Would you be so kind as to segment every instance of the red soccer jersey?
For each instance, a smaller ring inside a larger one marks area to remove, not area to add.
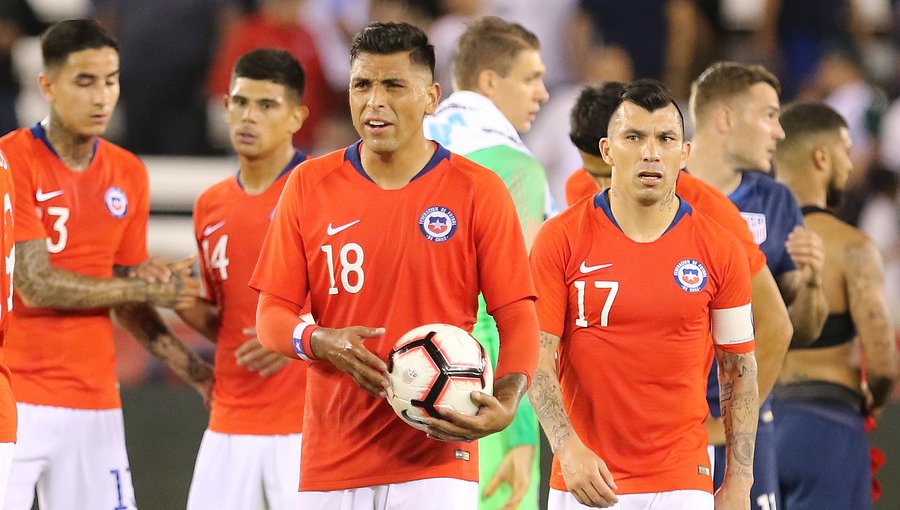
[[[446,323],[471,331],[475,321],[479,291],[483,292],[490,311],[535,295],[522,233],[512,199],[499,176],[439,146],[427,166],[402,189],[386,190],[373,183],[361,166],[358,143],[344,150],[304,162],[288,179],[250,286],[300,306],[309,292],[312,314],[320,325],[336,329],[355,325],[387,328],[383,338],[365,340],[366,348],[385,360],[395,341],[411,328],[428,323]],[[301,491],[328,491],[438,477],[478,480],[477,444],[433,441],[398,418],[386,401],[371,396],[327,361],[310,363],[302,453]],[[504,359],[504,342],[515,342],[515,338],[501,339],[500,364],[530,374],[534,368],[516,366],[516,360]],[[291,337],[282,340],[292,346]]]
[[[111,278],[114,265],[131,266],[147,259],[146,232],[149,209],[148,177],[143,164],[132,154],[106,141],[97,139],[93,160],[84,171],[73,171],[55,154],[42,127],[38,124],[29,129],[20,129],[0,139],[0,146],[8,156],[13,172],[16,192],[15,215],[15,242],[47,238],[51,264],[62,269],[97,278]],[[26,307],[15,295],[15,312],[9,328],[5,350],[8,365],[13,372],[12,383],[16,400],[33,404],[86,409],[109,409],[121,406],[116,378],[112,328],[108,309],[61,311]]]
[[[605,192],[593,200],[585,200],[544,224],[532,249],[531,263],[539,296],[537,307],[542,331],[561,337],[558,355],[559,378],[565,407],[579,438],[608,464],[621,494],[658,492],[687,489],[712,491],[704,421],[709,412],[705,396],[709,361],[711,327],[729,331],[713,335],[722,348],[734,352],[750,352],[754,345],[750,320],[750,275],[747,261],[731,234],[683,200],[671,227],[658,239],[650,243],[638,243],[625,236],[612,218]],[[550,487],[566,490],[558,459],[554,459]],[[742,320],[731,320],[736,313]]]
[[[765,256],[754,239],[745,221],[736,207],[726,196],[710,185],[685,171],[680,171],[676,186],[676,193],[694,207],[713,219],[736,236],[740,242],[750,262],[751,274],[755,274],[766,265]],[[573,205],[584,198],[597,194],[601,191],[599,186],[589,173],[583,168],[572,173],[566,183],[566,199],[569,206]]]
[[[12,277],[14,262],[14,238],[13,205],[15,200],[14,183],[11,168],[2,150],[0,150],[0,197],[2,197],[3,211],[2,221],[0,221],[0,247],[2,251],[0,258],[0,443],[16,442],[17,418],[14,396],[11,389],[10,372],[4,361],[3,354],[3,347],[13,305],[12,290]]]
[[[287,180],[286,171],[262,194],[248,195],[234,176],[212,186],[198,197],[194,211],[195,235],[201,255],[201,269],[209,298],[217,305],[220,317],[215,360],[215,384],[209,426],[210,430],[227,434],[289,434],[301,432],[305,391],[306,363],[293,362],[268,378],[237,364],[234,353],[249,337],[243,333],[243,329],[254,327],[258,296],[248,285],[276,205]],[[308,157],[299,151],[286,170],[291,169]]]

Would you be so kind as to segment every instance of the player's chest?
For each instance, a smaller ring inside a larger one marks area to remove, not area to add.
[[[638,245],[634,243],[619,246],[599,240],[573,252],[567,266],[567,293],[570,327],[633,328],[652,323],[673,325],[689,321],[704,320],[708,315],[709,304],[716,289],[712,263],[704,250],[675,243]]]
[[[222,283],[233,282],[243,288],[254,268],[263,242],[272,219],[277,201],[277,194],[268,200],[257,200],[236,198],[232,200],[224,200],[207,209],[197,220],[196,235],[200,252],[212,278]]]

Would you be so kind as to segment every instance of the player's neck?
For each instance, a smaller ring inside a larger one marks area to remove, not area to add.
[[[296,150],[291,144],[287,144],[269,154],[256,158],[250,158],[239,155],[239,178],[244,191],[249,195],[257,195],[267,191],[284,169],[294,157]]]
[[[740,185],[742,178],[741,171],[730,160],[724,148],[725,144],[708,138],[699,134],[692,141],[692,150],[687,166],[688,170],[706,183],[711,185],[727,196],[735,190]]]
[[[639,203],[634,197],[627,196],[613,186],[609,192],[610,209],[616,222],[626,236],[638,243],[646,243],[655,241],[668,229],[674,219],[680,205],[680,199],[674,194],[674,187],[663,199],[656,203],[647,205]]]
[[[67,129],[55,115],[51,114],[49,120],[45,120],[42,124],[46,133],[47,138],[58,156],[66,166],[75,171],[81,171],[88,167],[93,157],[96,137],[76,134]]]
[[[801,207],[810,206],[816,206],[824,209],[826,206],[826,191],[820,188],[818,182],[814,182],[807,173],[803,172],[780,172],[777,180],[788,187],[795,197],[798,203]]]
[[[380,187],[384,189],[399,189],[403,187],[426,166],[436,150],[435,144],[423,137],[413,141],[409,145],[389,153],[377,153],[371,150],[364,142],[361,147],[360,157],[363,168],[367,175]]]
[[[590,174],[593,180],[597,183],[601,190],[608,188],[611,183],[611,174],[612,170],[610,166],[605,163],[601,157],[580,151],[580,152],[585,170]]]

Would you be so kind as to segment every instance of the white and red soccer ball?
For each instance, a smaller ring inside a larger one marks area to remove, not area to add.
[[[388,401],[400,418],[410,425],[423,431],[426,427],[420,420],[428,416],[441,418],[436,409],[450,409],[469,416],[477,414],[478,407],[470,398],[471,392],[478,391],[488,394],[493,393],[493,372],[490,359],[482,347],[469,333],[457,327],[444,324],[430,324],[415,328],[402,336],[395,344],[387,360],[390,384],[388,391]]]

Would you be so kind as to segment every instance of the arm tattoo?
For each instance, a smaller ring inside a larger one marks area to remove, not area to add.
[[[182,379],[189,383],[199,383],[212,379],[212,368],[201,357],[176,338],[165,324],[154,307],[146,304],[126,304],[118,306],[113,309],[114,315],[120,324],[127,330],[149,351],[162,361]]]
[[[543,428],[553,451],[556,451],[559,445],[574,433],[570,420],[564,406],[555,363],[555,353],[560,340],[556,336],[541,332],[541,348],[539,362],[534,377],[534,382],[528,394],[529,398]]]
[[[719,358],[720,400],[724,422],[726,441],[727,469],[726,476],[748,477],[752,479],[753,467],[753,459],[759,407],[756,360],[753,353],[735,354],[717,350],[717,354]]]
[[[45,238],[16,243],[16,269],[14,277],[17,291],[27,306],[64,310],[73,310],[103,308],[129,302],[138,302],[146,300],[148,286],[142,282],[119,277],[113,278],[94,278],[56,267],[51,264]]]

